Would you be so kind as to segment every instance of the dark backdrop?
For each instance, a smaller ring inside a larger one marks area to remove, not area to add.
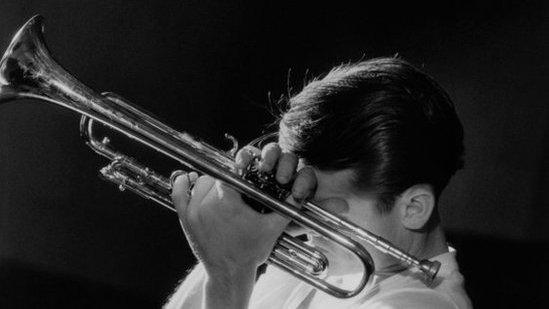
[[[445,193],[441,205],[445,224],[457,249],[470,294],[478,307],[548,306],[546,279],[549,233],[549,132],[547,100],[547,6],[541,1],[480,1],[465,4],[460,1],[400,5],[373,3],[358,5],[336,2],[330,4],[254,1],[120,1],[2,0],[0,7],[0,49],[4,50],[15,30],[36,12],[46,17],[46,38],[54,56],[69,70],[94,89],[115,91],[153,112],[177,128],[188,131],[223,147],[223,133],[230,132],[245,143],[267,129],[277,108],[268,102],[276,102],[280,95],[299,89],[305,80],[343,62],[398,53],[436,77],[454,99],[466,132],[466,169],[458,173]],[[39,102],[20,101],[0,106],[0,304],[88,306],[126,305],[159,306],[193,262],[174,214],[128,193],[120,194],[116,188],[98,179],[96,169],[106,162],[87,149],[78,136],[78,116],[70,111]],[[159,159],[140,148],[133,149],[142,159]],[[173,167],[163,160],[162,168]]]

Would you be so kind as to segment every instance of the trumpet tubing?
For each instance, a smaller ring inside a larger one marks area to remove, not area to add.
[[[34,16],[17,32],[0,62],[0,102],[12,101],[21,98],[29,98],[56,104],[74,111],[82,115],[80,126],[81,135],[95,152],[107,158],[111,162],[100,171],[104,178],[117,184],[122,189],[128,189],[169,209],[175,210],[170,198],[171,180],[159,174],[111,147],[108,138],[97,139],[93,131],[95,121],[103,124],[177,161],[187,168],[217,178],[243,194],[303,227],[312,230],[355,254],[363,266],[363,277],[354,289],[349,290],[333,285],[321,278],[329,267],[329,261],[320,251],[285,233],[279,239],[268,259],[269,263],[277,266],[323,291],[336,297],[344,298],[356,295],[363,289],[374,269],[374,265],[370,255],[357,240],[366,241],[379,250],[396,258],[405,265],[417,267],[431,280],[435,277],[440,264],[426,260],[420,260],[402,251],[383,239],[309,202],[305,203],[302,211],[283,201],[290,194],[287,189],[278,185],[272,178],[253,170],[248,170],[242,175],[235,171],[234,154],[238,146],[233,137],[233,149],[228,152],[220,150],[185,133],[175,130],[113,93],[98,93],[83,84],[71,75],[52,59],[43,39],[43,19],[39,16]]]

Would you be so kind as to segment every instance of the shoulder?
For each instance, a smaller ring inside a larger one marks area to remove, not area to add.
[[[305,284],[286,272],[272,266],[269,266],[264,274],[260,276],[255,285],[250,300],[250,304],[249,308],[285,308],[285,303],[293,294],[298,287]]]
[[[377,291],[365,304],[365,308],[393,309],[400,308],[422,308],[429,309],[433,308],[452,309],[471,309],[472,305],[464,288],[464,279],[459,270],[455,257],[455,250],[450,248],[449,252],[440,255],[434,258],[442,263],[438,278],[434,282],[427,284],[411,270],[405,272],[381,282]]]
[[[394,276],[380,282],[376,289],[371,290],[366,296],[367,300],[361,308],[395,309],[398,308],[422,308],[429,309],[433,308],[452,309],[471,309],[472,305],[467,295],[463,286],[463,277],[456,268],[445,270],[437,281],[430,284],[426,284],[417,276],[410,272],[406,272]]]

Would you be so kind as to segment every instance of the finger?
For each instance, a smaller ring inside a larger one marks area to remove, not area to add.
[[[198,177],[198,175],[196,172],[192,171],[188,173],[185,172],[181,170],[176,170],[174,171],[173,171],[169,179],[171,187],[172,186],[173,187],[174,182],[177,177],[182,175],[186,175],[190,182],[189,184],[190,188],[192,188]]]
[[[224,195],[221,197],[231,199],[240,198],[240,193],[225,183],[221,181],[216,181],[216,183],[215,184],[219,191],[219,195],[220,194]]]
[[[213,186],[216,180],[211,177],[204,174],[204,176],[198,177],[196,181],[194,186],[191,191],[190,198],[191,198],[185,214],[186,216],[186,221],[183,221],[183,223],[187,222],[191,223],[197,220],[200,208],[203,204],[203,200],[207,197]]]
[[[252,146],[246,145],[236,153],[235,159],[236,167],[239,169],[244,169],[249,165],[251,164],[254,159],[255,158],[259,156],[260,156],[261,151],[257,148]]]
[[[169,179],[170,184],[173,188],[173,184],[175,183],[175,179],[179,176],[188,174],[182,170],[176,170],[172,172]]]
[[[198,173],[197,173],[193,171],[189,173],[188,176],[190,180],[192,185],[194,185],[194,184],[198,178],[199,177]]]
[[[258,167],[260,171],[264,172],[268,172],[270,171],[275,167],[280,156],[281,151],[279,146],[278,144],[273,142],[266,145],[262,150],[261,155],[261,159],[260,163]]]
[[[248,209],[249,208],[243,201],[240,193],[226,184],[221,181],[215,181],[215,187],[218,199],[226,201],[225,203],[216,203],[224,208],[219,211],[231,212],[229,211],[235,211],[240,212],[244,209]]]
[[[172,187],[172,191],[171,195],[173,203],[177,211],[182,219],[187,210],[188,204],[190,198],[188,194],[188,191],[190,187],[190,182],[187,174],[179,174],[179,176],[176,176],[173,182]]]
[[[194,186],[192,189],[191,194],[192,200],[192,204],[199,204],[206,196],[213,186],[215,182],[215,179],[209,176],[205,175],[204,175],[197,178]]]
[[[278,164],[276,175],[277,181],[282,184],[287,184],[292,178],[295,173],[298,163],[298,159],[296,155],[292,153],[288,152],[283,152],[280,157]]]
[[[292,196],[296,201],[300,202],[307,198],[307,197],[311,196],[315,189],[317,184],[316,176],[312,168],[308,167],[305,167],[298,171],[297,175],[292,187]]]

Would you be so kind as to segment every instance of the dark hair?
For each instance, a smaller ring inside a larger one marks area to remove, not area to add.
[[[279,126],[281,148],[294,152],[308,164],[323,170],[353,169],[355,173],[354,187],[359,190],[373,190],[380,201],[379,211],[389,211],[396,197],[412,185],[424,183],[432,185],[437,198],[455,172],[463,166],[463,129],[452,102],[448,95],[433,79],[404,60],[397,58],[378,58],[357,63],[344,65],[335,68],[322,78],[314,80],[305,86],[301,92],[289,99],[289,108],[282,116]]]

